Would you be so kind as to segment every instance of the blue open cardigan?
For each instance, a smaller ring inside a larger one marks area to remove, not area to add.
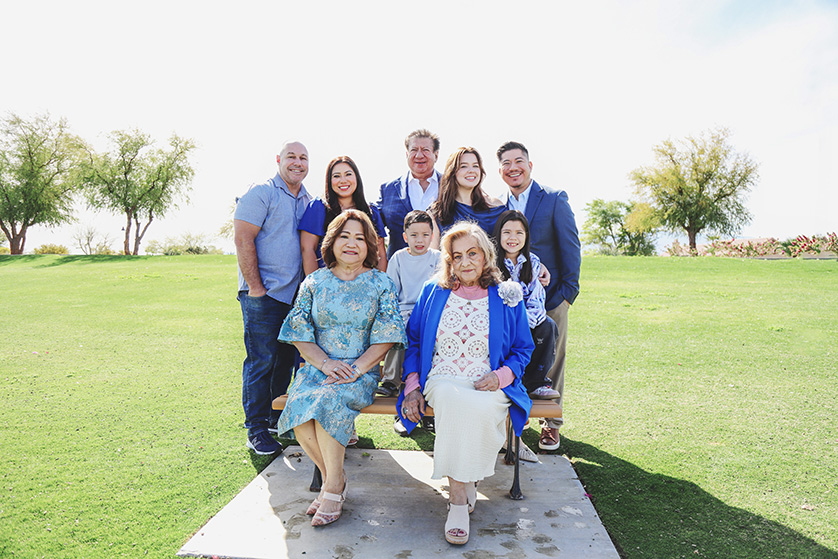
[[[509,411],[516,435],[520,436],[528,418],[532,403],[521,381],[524,370],[529,361],[534,347],[524,306],[520,301],[514,308],[504,304],[498,293],[498,286],[490,286],[488,290],[489,304],[489,360],[493,371],[506,364],[516,376],[513,383],[502,389],[512,403]],[[412,372],[418,372],[420,385],[423,391],[431,367],[437,332],[442,313],[451,291],[438,286],[430,280],[424,286],[408,322],[406,330],[409,344],[405,353],[403,380]],[[401,416],[401,408],[405,395],[403,390],[398,397],[397,409],[401,419],[409,433],[417,424]]]

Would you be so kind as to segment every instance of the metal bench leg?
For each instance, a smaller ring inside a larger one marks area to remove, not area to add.
[[[309,490],[312,492],[320,492],[322,484],[322,476],[321,472],[317,466],[315,466],[311,483]]]
[[[512,486],[509,492],[510,498],[514,500],[521,500],[525,498],[520,488],[519,475],[519,467],[520,457],[519,453],[520,437],[514,436],[514,477]],[[512,445],[508,445],[509,449]]]
[[[506,451],[504,457],[504,463],[507,465],[513,465],[517,454],[514,453],[513,444],[513,439],[515,439],[514,430],[511,421],[507,420],[507,432]]]
[[[523,500],[524,496],[520,489],[519,472],[519,464],[520,456],[519,452],[520,446],[520,437],[515,436],[514,429],[512,422],[508,420],[507,439],[507,450],[504,459],[505,464],[510,465],[514,465],[514,474],[513,483],[509,493],[510,498],[514,500]]]

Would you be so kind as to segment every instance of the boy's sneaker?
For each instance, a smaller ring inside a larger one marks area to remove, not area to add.
[[[557,450],[560,446],[560,437],[558,429],[544,426],[546,427],[542,427],[541,435],[539,441],[539,449],[549,451]]]
[[[559,398],[562,395],[557,391],[548,386],[541,386],[534,390],[529,393],[530,399],[551,400]]]
[[[266,455],[279,454],[284,450],[282,445],[278,442],[266,431],[262,431],[248,436],[246,446],[258,455]]]
[[[399,387],[393,383],[389,381],[385,381],[376,389],[376,394],[381,395],[385,397],[394,397],[398,395],[399,391]]]
[[[394,432],[403,437],[408,436],[408,431],[404,426],[399,416],[396,414],[393,427]]]
[[[540,462],[537,456],[523,441],[519,441],[519,460],[535,463]],[[505,441],[501,449],[501,452],[506,452],[507,448],[507,444]]]

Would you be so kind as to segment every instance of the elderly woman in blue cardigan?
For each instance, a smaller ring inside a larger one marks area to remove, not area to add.
[[[434,408],[436,430],[433,479],[449,478],[449,511],[445,526],[445,539],[452,544],[465,544],[469,538],[469,515],[476,502],[476,482],[493,474],[498,452],[504,443],[507,412],[511,418],[515,432],[519,437],[525,425],[532,404],[520,379],[534,347],[529,329],[520,286],[513,282],[501,282],[501,275],[495,263],[495,249],[485,232],[476,223],[464,222],[452,227],[441,239],[441,262],[436,276],[424,286],[407,326],[408,346],[405,355],[403,379],[406,383],[397,405],[403,423],[409,432],[420,421],[427,403]]]

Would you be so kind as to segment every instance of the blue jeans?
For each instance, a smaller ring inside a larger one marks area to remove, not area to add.
[[[282,343],[277,340],[281,325],[292,307],[288,304],[280,302],[267,296],[257,297],[250,297],[246,291],[240,291],[238,297],[242,310],[246,356],[242,371],[242,400],[245,416],[245,425],[250,435],[267,430],[272,419],[271,403],[274,398],[286,393],[296,359],[296,351],[293,345]]]

